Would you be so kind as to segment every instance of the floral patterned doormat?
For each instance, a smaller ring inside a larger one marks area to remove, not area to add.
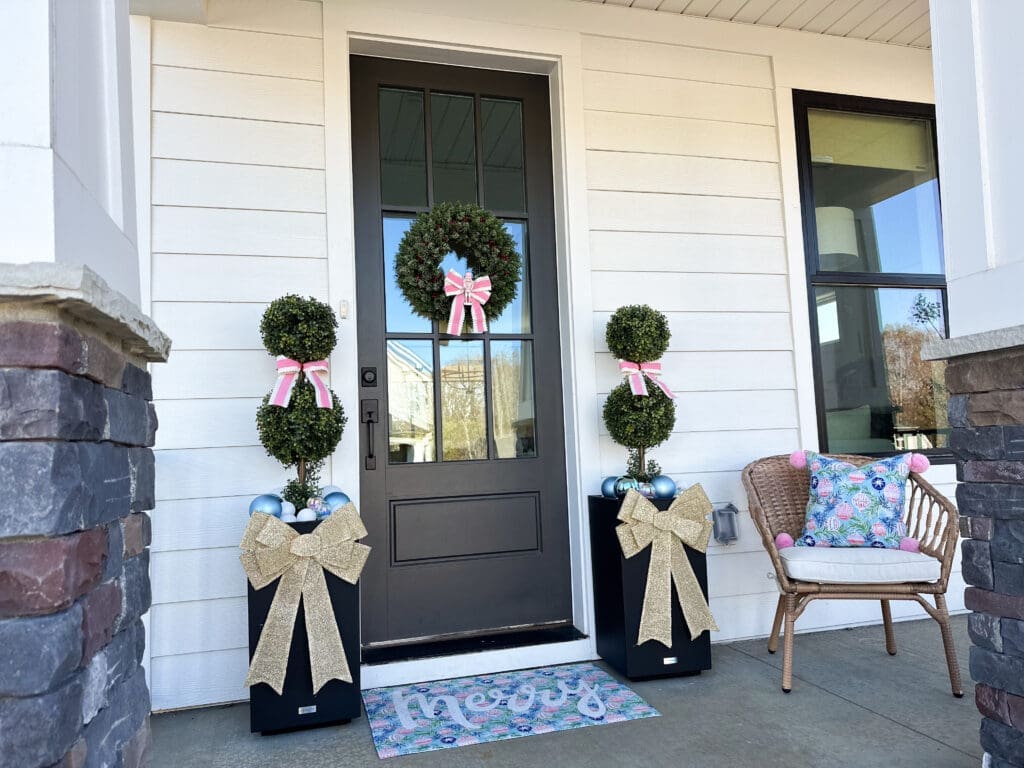
[[[364,690],[363,697],[378,757],[384,758],[591,726],[659,716],[658,712],[631,690],[593,664],[583,663],[409,685]]]

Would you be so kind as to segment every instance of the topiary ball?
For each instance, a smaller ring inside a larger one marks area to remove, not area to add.
[[[606,327],[606,341],[609,349],[616,359],[639,363],[659,360],[668,348],[671,334],[665,315],[646,305],[630,305],[619,308],[611,317]]]
[[[669,438],[675,422],[675,403],[657,387],[649,387],[649,396],[634,396],[627,381],[611,391],[605,403],[603,411],[604,421],[613,440],[620,445],[633,448],[650,448],[660,444]]]
[[[271,355],[288,357],[301,363],[325,359],[336,345],[337,320],[330,306],[311,297],[305,298],[290,293],[273,301],[264,313],[260,325],[260,330],[264,345]]]
[[[345,414],[337,397],[331,392],[333,409],[317,408],[314,387],[304,379],[297,382],[288,406],[282,407],[269,404],[269,394],[263,398],[263,403],[257,413],[257,425],[259,438],[270,456],[287,466],[295,465],[301,460],[308,462],[319,462],[332,453],[340,440],[346,421]],[[289,501],[296,502],[285,494]]]

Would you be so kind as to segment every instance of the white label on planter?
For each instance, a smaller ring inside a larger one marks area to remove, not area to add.
[[[317,709],[316,705],[309,705],[311,706],[298,707],[298,715],[303,715],[316,713]]]
[[[663,665],[672,665],[678,663],[678,657],[663,657]]]

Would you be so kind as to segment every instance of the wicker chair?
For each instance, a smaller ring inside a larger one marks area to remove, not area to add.
[[[774,537],[785,531],[796,540],[803,532],[808,494],[808,471],[791,467],[788,456],[773,456],[753,462],[743,470],[742,479],[748,495],[750,513],[773,563],[781,592],[768,645],[768,652],[776,653],[781,625],[785,622],[782,690],[791,692],[794,625],[809,603],[814,599],[880,600],[887,652],[895,656],[896,646],[890,608],[891,600],[912,600],[918,602],[940,626],[953,696],[960,698],[963,693],[945,598],[945,594],[958,539],[958,523],[956,508],[917,473],[911,473],[908,482],[908,501],[904,518],[908,536],[918,539],[921,552],[940,561],[939,578],[933,581],[893,583],[823,583],[794,580],[787,575]],[[834,457],[859,465],[870,461],[870,457],[839,455]],[[924,598],[933,594],[934,607]]]

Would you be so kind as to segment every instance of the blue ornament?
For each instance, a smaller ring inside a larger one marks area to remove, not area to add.
[[[656,498],[671,498],[676,495],[677,489],[675,481],[664,475],[658,475],[652,479],[651,484],[653,485]]]
[[[609,498],[616,498],[615,486],[618,478],[614,476],[611,476],[604,479],[602,483],[601,490],[602,496]]]
[[[617,478],[614,489],[616,497],[620,498],[624,497],[629,490],[637,490],[639,485],[636,479],[630,476],[624,476]]]
[[[270,515],[274,517],[280,518],[282,513],[282,499],[277,496],[270,494],[263,494],[255,498],[251,503],[249,507],[249,514],[251,515],[258,512]]]
[[[655,488],[650,482],[643,482],[638,484],[638,492],[646,498],[650,499],[655,497]]]
[[[349,496],[340,491],[334,491],[324,496],[323,501],[327,507],[328,513],[332,513],[341,507],[350,502]]]

